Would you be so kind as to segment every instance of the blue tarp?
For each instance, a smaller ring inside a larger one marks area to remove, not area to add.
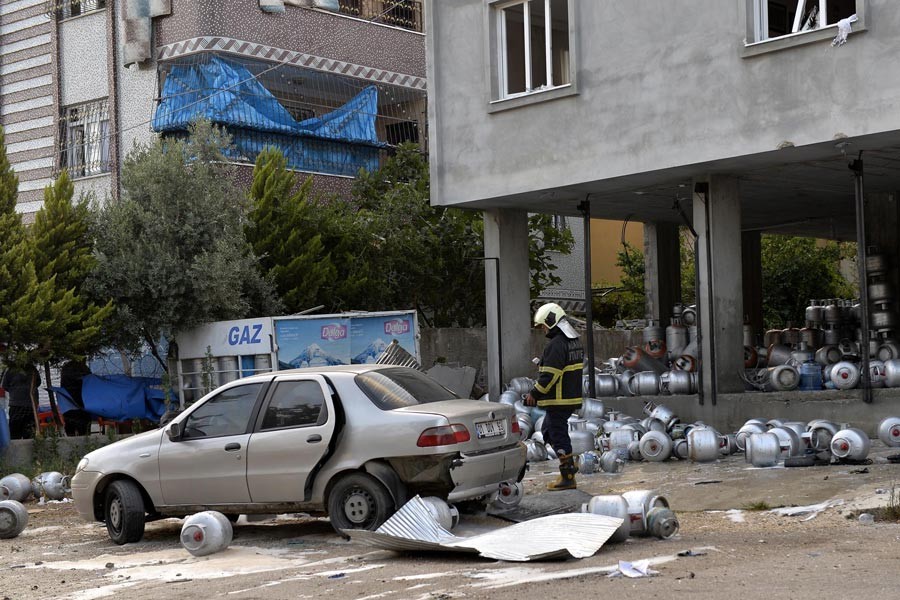
[[[83,381],[82,393],[86,411],[91,414],[117,421],[140,418],[158,422],[165,411],[165,398],[160,379],[135,377],[116,375],[101,377],[94,375],[87,375]]]
[[[378,140],[375,125],[378,94],[376,86],[366,87],[347,103],[328,114],[298,122],[262,84],[258,82],[247,68],[213,55],[207,63],[173,66],[164,83],[162,95],[152,123],[153,129],[159,132],[184,132],[192,122],[202,118],[227,128],[233,137],[237,153],[251,161],[266,145],[281,148],[290,167],[303,170],[354,175],[360,167],[370,171],[377,166],[378,150],[388,145]]]

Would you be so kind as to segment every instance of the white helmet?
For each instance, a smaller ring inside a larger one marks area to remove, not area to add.
[[[545,325],[549,328],[556,326],[560,320],[566,317],[565,311],[556,303],[546,303],[538,308],[534,317],[534,325]]]
[[[575,339],[579,337],[577,333],[568,321],[564,310],[558,304],[550,302],[543,305],[536,311],[534,318],[534,325],[544,325],[550,329],[557,326],[569,339]]]

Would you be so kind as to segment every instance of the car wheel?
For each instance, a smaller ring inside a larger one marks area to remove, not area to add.
[[[387,489],[377,480],[371,476],[363,473],[354,473],[342,477],[333,487],[328,498],[328,514],[333,527],[340,533],[344,529],[358,529],[375,530],[389,518],[394,511],[394,503]]]
[[[144,534],[145,522],[145,508],[142,495],[135,482],[124,480],[112,482],[106,491],[104,511],[106,525],[109,537],[115,543],[120,545],[140,541]]]

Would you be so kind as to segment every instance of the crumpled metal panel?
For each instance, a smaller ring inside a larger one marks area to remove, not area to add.
[[[520,562],[555,558],[585,558],[595,554],[624,521],[620,518],[584,513],[570,513],[546,516],[470,537],[457,537],[441,527],[420,498],[416,496],[402,507],[376,531],[343,530],[352,539],[382,549],[398,551],[449,551],[475,553],[490,559]]]

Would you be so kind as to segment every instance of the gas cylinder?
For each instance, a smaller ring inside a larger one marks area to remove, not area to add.
[[[575,456],[575,462],[578,472],[585,475],[595,473],[600,470],[600,455],[593,451],[589,451]]]
[[[887,446],[892,447],[896,447],[900,446],[900,417],[891,416],[893,417],[887,417],[880,422],[878,429],[878,438]]]
[[[837,363],[832,367],[830,380],[834,388],[843,390],[855,388],[859,384],[860,374],[858,366],[854,363],[846,361],[842,361]]]
[[[508,508],[514,507],[520,504],[524,496],[524,485],[520,482],[510,483],[502,482],[494,496],[492,503],[496,506]]]
[[[633,347],[627,347],[621,358],[621,361],[625,368],[637,371],[653,371],[658,375],[665,371],[666,367],[661,361],[649,356],[641,348]]]
[[[526,448],[526,460],[529,462],[540,462],[548,460],[548,454],[542,441],[531,439],[524,441]]]
[[[613,517],[622,519],[622,523],[616,530],[608,540],[612,542],[620,542],[624,541],[629,537],[632,527],[628,509],[628,502],[620,495],[600,495],[592,497],[588,503],[582,505],[582,512]]]
[[[442,528],[448,531],[456,527],[459,521],[459,513],[455,506],[449,504],[438,497],[430,496],[420,498],[426,506],[428,510]]]
[[[510,390],[506,390],[500,394],[499,403],[506,404],[515,407],[516,402],[522,399],[521,395],[514,391]]]
[[[221,513],[214,511],[204,511],[190,516],[185,519],[180,535],[181,545],[194,556],[206,556],[226,549],[232,541],[233,533],[233,528],[227,517]]]
[[[604,451],[600,458],[600,466],[602,471],[606,473],[616,473],[622,470],[624,463],[617,453],[612,451]]]
[[[28,521],[28,513],[24,505],[15,500],[4,500],[0,502],[0,539],[10,539],[19,535],[26,528]]]
[[[781,452],[781,448],[779,439],[776,434],[767,432],[763,433],[752,433],[746,438],[745,445],[745,461],[756,467],[770,467],[776,465]]]
[[[0,479],[0,500],[13,500],[19,502],[23,502],[27,500],[32,493],[32,489],[31,482],[28,477],[20,473],[14,473]]]
[[[573,454],[581,454],[595,449],[595,440],[594,435],[587,431],[586,422],[580,418],[569,422],[569,436],[571,441]]]
[[[688,455],[691,460],[695,462],[712,462],[718,459],[722,440],[716,431],[710,428],[704,427],[693,427],[686,436],[688,445]]]
[[[32,493],[37,498],[44,496],[49,500],[53,500],[58,501],[64,499],[66,494],[69,489],[69,478],[58,472],[45,472],[40,474],[32,480]]]
[[[680,318],[673,318],[672,323],[666,329],[666,345],[670,359],[673,359],[681,354],[683,349],[688,345],[688,332],[686,327],[681,323]]]
[[[669,459],[672,451],[672,441],[666,433],[658,431],[648,431],[639,442],[639,449],[641,454],[645,460],[653,462],[661,462]]]
[[[528,393],[534,385],[534,380],[527,377],[515,377],[510,380],[508,389],[522,396]]]
[[[833,455],[841,459],[856,461],[860,461],[865,460],[868,455],[871,444],[869,439],[865,432],[857,428],[847,428],[839,431],[833,436],[830,446]]]
[[[765,389],[768,391],[791,391],[797,388],[800,382],[800,376],[798,371],[790,365],[783,364],[778,366],[768,368]]]

